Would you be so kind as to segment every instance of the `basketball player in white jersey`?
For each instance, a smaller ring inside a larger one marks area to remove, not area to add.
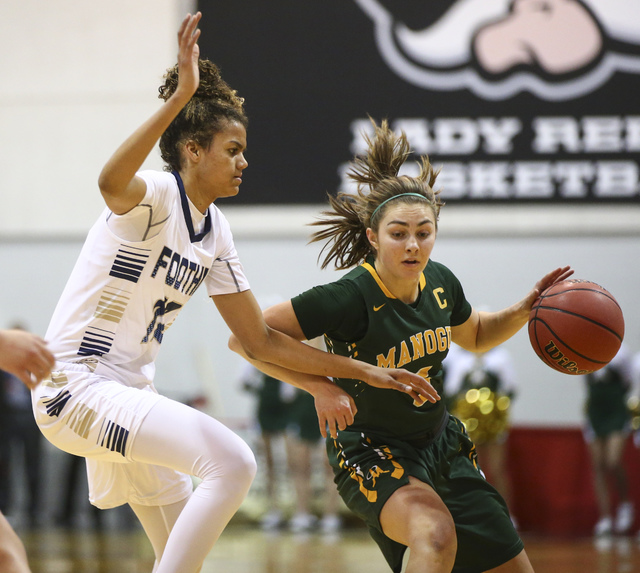
[[[424,379],[405,371],[380,369],[316,350],[266,327],[237,255],[227,221],[212,201],[237,194],[247,162],[245,158],[247,120],[242,99],[223,81],[215,64],[198,58],[199,14],[186,16],[179,31],[178,65],[167,72],[160,94],[165,103],[118,148],[100,173],[99,186],[107,207],[92,228],[53,316],[46,337],[58,361],[50,377],[33,391],[34,413],[44,435],[60,449],[87,459],[91,503],[105,509],[128,503],[140,519],[156,554],[155,573],[191,573],[199,571],[204,559],[246,495],[256,471],[254,456],[248,446],[225,426],[201,412],[158,395],[153,386],[154,362],[165,332],[197,288],[203,284],[229,327],[252,356],[306,373],[357,378],[376,386],[392,388],[434,401],[438,394]],[[342,428],[353,420],[354,404],[328,380],[305,387],[314,395],[320,416]],[[140,167],[158,140],[169,172],[141,171]],[[191,474],[202,480],[193,492]]]

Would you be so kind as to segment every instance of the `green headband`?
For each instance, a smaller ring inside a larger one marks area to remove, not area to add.
[[[380,209],[383,206],[387,203],[397,198],[405,196],[413,196],[418,197],[422,199],[427,200],[425,196],[418,193],[409,192],[407,193],[402,193],[391,197],[387,199],[378,205],[371,215],[370,220],[373,220],[376,214]]]

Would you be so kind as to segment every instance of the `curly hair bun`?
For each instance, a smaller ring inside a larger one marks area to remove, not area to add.
[[[218,100],[220,103],[228,105],[241,111],[245,99],[237,96],[237,92],[230,87],[222,78],[219,67],[208,59],[199,59],[200,82],[193,98],[204,100]],[[177,88],[179,75],[178,70],[178,65],[176,65],[166,71],[164,77],[165,81],[163,85],[159,87],[159,98],[167,101],[175,92]]]
[[[219,68],[211,61],[204,59],[199,59],[199,84],[195,93],[181,110],[161,136],[159,144],[161,155],[166,164],[165,171],[180,171],[184,166],[182,150],[186,141],[190,140],[207,149],[215,134],[224,129],[229,121],[237,122],[247,128],[248,120],[243,107],[244,99],[237,96],[236,92],[222,79]],[[176,92],[178,85],[179,70],[177,65],[167,70],[164,76],[164,84],[159,87],[159,98],[166,101]]]

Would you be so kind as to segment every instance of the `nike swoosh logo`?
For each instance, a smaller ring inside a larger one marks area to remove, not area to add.
[[[386,303],[381,304],[383,305],[378,306],[374,306],[373,308],[374,312],[376,312],[380,310],[383,306],[385,306]]]

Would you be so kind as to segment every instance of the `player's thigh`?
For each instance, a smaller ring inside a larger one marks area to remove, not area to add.
[[[410,547],[417,541],[417,537],[437,537],[438,544],[447,545],[455,542],[455,527],[453,519],[449,511],[440,497],[431,486],[413,477],[409,477],[409,484],[398,489],[393,493],[384,505],[380,513],[380,524],[385,535],[397,542]]]
[[[184,473],[202,478],[204,474],[212,472],[218,475],[228,475],[229,470],[236,469],[249,472],[254,471],[255,459],[248,445],[236,434],[222,423],[202,412],[178,402],[163,397],[151,410],[142,423],[133,442],[131,456],[134,461],[168,467]]]
[[[603,438],[595,437],[589,444],[589,448],[591,455],[592,462],[595,467],[599,467],[603,465],[605,459],[606,453],[606,443]]]
[[[611,468],[617,466],[621,462],[623,455],[626,442],[627,434],[622,432],[614,432],[607,437],[606,443],[606,447],[604,450],[605,459],[607,467]]]

